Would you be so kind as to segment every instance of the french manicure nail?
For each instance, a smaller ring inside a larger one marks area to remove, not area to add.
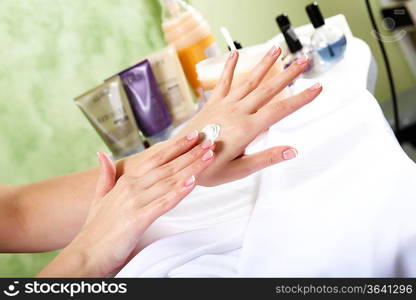
[[[206,152],[202,157],[202,161],[207,161],[212,158],[214,154],[212,150],[210,150]]]
[[[301,65],[306,63],[307,61],[308,63],[308,58],[305,56],[303,56],[301,57],[296,60],[296,64]]]
[[[195,176],[191,176],[188,180],[185,181],[185,187],[189,187],[193,185],[195,182]]]
[[[314,91],[319,89],[323,86],[319,83],[316,83],[309,88],[310,91]]]
[[[277,54],[278,50],[276,47],[276,46],[273,45],[271,49],[268,51],[268,55],[271,56],[275,56]]]
[[[201,146],[203,149],[207,149],[211,147],[213,145],[213,141],[208,139],[208,140],[203,141],[201,145]]]
[[[102,161],[101,158],[100,152],[96,152],[99,166],[101,167],[102,162],[100,161]]]
[[[187,135],[186,139],[189,141],[194,140],[198,135],[199,134],[197,130],[195,130],[193,131]]]
[[[296,158],[298,154],[296,150],[297,149],[290,148],[292,149],[288,149],[284,151],[282,155],[284,160],[290,160]]]

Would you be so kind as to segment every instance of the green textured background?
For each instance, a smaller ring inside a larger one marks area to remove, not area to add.
[[[1,132],[0,155],[0,183],[5,184],[16,184],[29,182],[90,167],[96,164],[96,150],[108,150],[72,101],[74,97],[98,84],[104,79],[126,67],[134,60],[164,45],[159,25],[161,13],[157,1],[127,0],[0,0],[0,110],[1,114],[0,123]],[[32,276],[55,255],[47,252],[47,254],[0,254],[0,276]]]
[[[108,150],[72,101],[74,97],[98,84],[104,79],[124,68],[140,57],[164,45],[160,27],[160,10],[157,0],[0,0],[0,124],[2,141],[0,145],[0,184],[17,184],[30,182],[57,175],[87,168],[96,165],[96,150]],[[219,34],[219,26],[226,25],[236,38],[246,45],[261,43],[279,32],[273,18],[279,13],[288,12],[295,26],[308,22],[303,7],[310,0],[190,0],[201,11],[209,22],[222,47],[224,43]],[[382,63],[376,42],[370,34],[370,25],[362,0],[320,0],[320,4],[327,16],[342,12],[346,15],[355,34],[368,42],[375,55],[380,67],[379,82],[377,86],[377,97],[382,100],[389,97]],[[56,253],[39,254],[0,254],[0,276],[34,276]],[[411,74],[396,44],[387,44],[392,61],[400,91],[415,85],[415,79]]]

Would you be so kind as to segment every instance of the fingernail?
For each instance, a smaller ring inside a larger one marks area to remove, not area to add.
[[[102,163],[101,162],[101,157],[100,152],[96,152],[98,160],[98,161],[100,168]]]
[[[290,160],[296,158],[298,154],[296,149],[292,148],[290,149],[288,149],[284,151],[282,155],[284,160]]]
[[[207,161],[212,158],[214,154],[212,150],[210,150],[206,152],[202,157],[202,161]]]
[[[195,139],[198,135],[199,134],[197,130],[195,130],[193,131],[187,135],[186,139],[189,141],[191,141]]]
[[[201,146],[203,149],[207,149],[211,147],[213,145],[213,141],[208,139],[208,140],[203,141],[201,145]]]
[[[99,151],[97,152],[96,152],[98,159],[101,161],[102,156],[109,156],[104,152]]]
[[[188,180],[185,181],[185,187],[189,187],[193,185],[195,182],[195,176],[191,176]]]
[[[320,89],[322,86],[320,83],[315,83],[315,84],[311,86],[308,90],[313,91]]]
[[[268,51],[267,55],[271,56],[275,56],[277,54],[278,50],[276,47],[276,46],[273,45],[271,49]]]
[[[229,55],[229,59],[233,59],[235,57],[236,51],[237,50],[232,50],[234,51],[231,51]]]
[[[303,56],[301,57],[296,60],[296,64],[301,65],[306,63],[307,61],[308,63],[308,58],[305,56]]]

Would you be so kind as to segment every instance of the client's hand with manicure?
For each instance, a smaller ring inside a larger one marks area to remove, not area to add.
[[[70,244],[56,257],[54,261],[41,272],[38,276],[69,277],[102,277],[111,275],[126,264],[137,252],[136,246],[144,231],[159,217],[174,207],[195,188],[195,178],[213,162],[215,145],[211,142],[204,142],[198,144],[199,138],[197,130],[192,132],[174,143],[165,144],[149,157],[138,169],[147,171],[135,177],[124,175],[120,177],[116,183],[116,173],[115,166],[105,154],[99,152],[100,169],[95,198],[92,203],[84,225],[80,232]]]
[[[281,50],[273,46],[252,72],[245,82],[232,85],[234,72],[238,59],[238,51],[231,52],[226,64],[220,81],[209,100],[202,109],[185,127],[176,137],[180,138],[192,130],[200,130],[208,124],[216,123],[222,127],[217,141],[216,160],[198,179],[198,184],[208,186],[216,185],[242,178],[271,165],[296,157],[298,151],[288,146],[274,147],[258,153],[250,155],[244,155],[245,149],[251,141],[274,124],[311,101],[319,95],[322,89],[321,84],[316,84],[299,94],[280,100],[275,96],[285,88],[304,71],[310,62],[305,58],[299,59],[288,68],[266,82],[262,81],[280,55]]]

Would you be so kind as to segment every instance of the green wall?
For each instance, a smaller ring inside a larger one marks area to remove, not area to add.
[[[98,84],[104,79],[122,69],[138,58],[164,45],[160,29],[160,8],[155,0],[0,0],[0,113],[0,124],[2,141],[0,145],[0,184],[15,184],[26,183],[57,175],[87,168],[96,165],[95,151],[107,149],[72,101],[74,97]],[[227,26],[236,38],[246,45],[262,43],[279,32],[273,18],[284,11],[290,15],[294,24],[298,26],[307,22],[303,8],[310,0],[190,0],[209,20],[221,46],[225,47],[218,30],[221,25]],[[376,55],[381,72],[377,93],[378,99],[385,99],[388,95],[384,72],[376,42],[370,35],[370,25],[362,0],[320,0],[323,10],[327,16],[342,13],[346,15],[355,34],[368,42]],[[54,253],[40,254],[0,254],[0,276],[32,276],[53,257]],[[406,89],[415,83],[395,43],[388,46],[400,90]]]
[[[288,14],[294,26],[299,26],[309,22],[304,7],[314,0],[198,0],[189,0],[197,9],[201,11],[211,25],[213,32],[223,49],[225,49],[225,44],[219,30],[220,26],[228,27],[234,38],[244,45],[251,45],[261,43],[266,41],[280,32],[274,20],[277,15],[283,13]],[[382,101],[390,98],[389,89],[384,66],[376,39],[371,35],[371,27],[364,0],[319,0],[322,11],[326,17],[341,13],[345,15],[354,35],[366,41],[371,48],[376,59],[379,69],[378,83],[376,89],[376,96],[378,100]],[[410,71],[404,59],[397,43],[387,43],[386,47],[392,64],[399,92],[416,86],[416,79]],[[375,13],[379,18],[379,0],[372,0],[371,3]]]
[[[159,23],[161,13],[157,1],[138,0],[0,0],[0,89],[1,93],[0,106],[0,124],[2,141],[0,145],[0,184],[13,184],[26,183],[61,174],[87,168],[96,165],[96,152],[100,150],[108,151],[105,146],[73,102],[73,98],[98,84],[104,79],[121,70],[140,57],[164,45]],[[0,254],[0,276],[30,276],[36,273],[54,254],[26,255]]]

